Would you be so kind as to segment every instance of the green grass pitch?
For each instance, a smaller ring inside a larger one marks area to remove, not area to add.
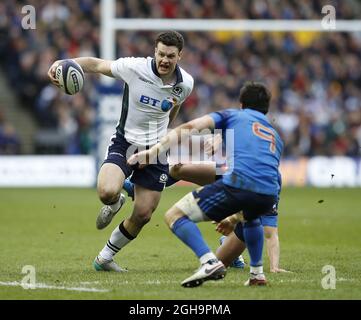
[[[121,251],[115,259],[121,266],[129,268],[129,272],[120,274],[95,271],[92,266],[93,259],[105,243],[114,227],[131,212],[132,204],[130,198],[110,226],[101,231],[95,229],[95,219],[101,205],[94,189],[0,189],[0,299],[188,299],[361,299],[361,189],[344,189],[284,188],[279,210],[280,214],[279,230],[281,245],[281,267],[291,270],[290,274],[270,274],[268,260],[264,250],[264,263],[269,286],[261,288],[248,288],[243,286],[249,271],[248,267],[244,270],[229,269],[225,279],[217,282],[210,281],[197,288],[184,288],[179,285],[182,280],[192,274],[198,266],[198,261],[191,251],[187,248],[168,230],[163,221],[163,215],[168,208],[191,189],[187,187],[172,187],[164,191],[161,202],[152,219],[135,241]],[[35,266],[37,289],[24,289],[19,285],[23,279],[22,268],[27,265]],[[323,290],[321,283],[323,277],[322,268],[326,265],[333,265],[336,271],[336,289]],[[199,225],[211,248],[216,249],[219,237],[211,223],[203,223]],[[250,261],[246,253],[246,262]]]

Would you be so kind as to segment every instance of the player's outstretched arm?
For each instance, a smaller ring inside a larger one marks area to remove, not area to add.
[[[92,57],[82,57],[78,58],[73,59],[83,68],[84,72],[93,73],[97,73],[105,75],[110,77],[114,77],[111,71],[111,65],[112,61],[110,60],[106,60],[98,58]]]
[[[128,165],[134,165],[139,162],[141,168],[150,163],[154,163],[155,159],[161,154],[169,150],[170,146],[179,142],[182,136],[185,137],[194,134],[194,130],[199,132],[205,129],[214,130],[215,124],[213,119],[210,115],[206,115],[199,118],[197,118],[179,126],[172,130],[165,136],[158,143],[148,150],[137,153],[131,156],[128,160]]]
[[[267,252],[269,257],[270,263],[270,272],[274,273],[287,272],[291,272],[281,268],[279,268],[280,252],[280,248],[278,234],[278,228],[274,227],[265,226],[264,229],[266,242]]]
[[[93,57],[82,57],[73,59],[76,62],[81,66],[84,72],[91,73],[97,73],[112,77],[113,77],[113,75],[111,71],[111,62],[113,62],[109,60],[105,60]],[[55,73],[56,69],[63,60],[56,60],[51,66],[48,71],[48,75],[50,79],[51,82],[55,85],[59,86],[59,82],[57,81],[55,77]]]

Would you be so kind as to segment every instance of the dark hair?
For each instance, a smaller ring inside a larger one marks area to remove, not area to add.
[[[256,110],[263,113],[263,114],[267,114],[271,97],[270,91],[262,83],[250,81],[244,84],[240,91],[240,103],[242,103],[242,108],[245,109],[247,108]]]
[[[155,46],[157,46],[159,42],[161,42],[165,45],[170,46],[175,46],[178,48],[179,52],[183,49],[184,43],[184,39],[182,35],[176,31],[164,31],[166,32],[159,33],[156,38],[155,42]]]

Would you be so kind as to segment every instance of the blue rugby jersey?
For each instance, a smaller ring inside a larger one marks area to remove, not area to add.
[[[222,177],[224,184],[237,188],[269,195],[278,195],[280,191],[279,173],[278,169],[283,148],[283,143],[279,135],[270,123],[267,117],[262,113],[252,109],[227,109],[222,111],[210,113],[215,123],[215,129],[222,129],[223,141],[226,141],[227,151],[227,165],[229,169]],[[226,129],[233,129],[234,133],[233,138],[234,142],[232,146],[229,146],[230,141],[227,141]]]

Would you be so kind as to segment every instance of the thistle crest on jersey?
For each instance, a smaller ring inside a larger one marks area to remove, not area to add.
[[[181,87],[177,86],[173,88],[172,93],[177,96],[179,97],[183,91],[183,89]]]

